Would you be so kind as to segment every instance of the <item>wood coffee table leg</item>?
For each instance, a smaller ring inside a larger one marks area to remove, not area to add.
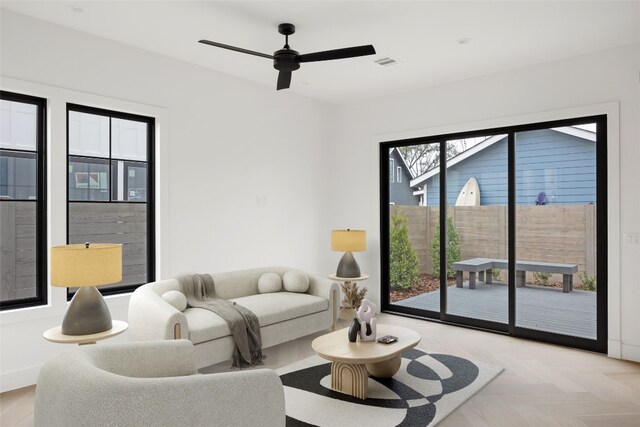
[[[331,387],[335,390],[362,399],[366,399],[367,392],[368,372],[364,364],[347,364],[333,361],[331,367]]]
[[[396,356],[383,362],[368,364],[365,365],[367,370],[372,376],[380,378],[387,378],[391,377],[396,373],[397,373],[401,365],[401,355],[396,355]]]

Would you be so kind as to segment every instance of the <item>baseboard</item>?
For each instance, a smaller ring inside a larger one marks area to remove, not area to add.
[[[4,393],[4,392],[36,384],[38,375],[42,366],[39,365],[14,371],[6,372],[0,375],[0,392]]]
[[[614,358],[621,359],[622,357],[621,346],[621,342],[618,340],[608,340],[608,349],[607,353],[609,357]]]
[[[627,344],[624,344],[617,340],[608,340],[608,356],[614,358],[631,361],[640,362],[640,346]]]
[[[640,346],[625,344],[621,344],[621,358],[625,360],[635,361],[636,362],[640,362]]]

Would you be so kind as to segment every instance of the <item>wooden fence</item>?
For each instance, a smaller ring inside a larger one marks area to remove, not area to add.
[[[146,203],[69,203],[69,243],[97,242],[101,243],[123,243],[123,280],[118,285],[146,283],[147,279],[147,220]],[[0,266],[1,270],[0,279],[1,298],[4,300],[36,296],[36,203],[23,201],[1,201],[0,206]]]
[[[596,272],[596,207],[593,203],[584,205],[518,205],[516,211],[517,259],[524,260],[569,263],[577,264],[579,272],[584,272],[593,277]],[[453,218],[456,229],[459,236],[461,259],[480,257],[508,259],[508,215],[506,206],[478,206],[476,207],[450,207],[447,214]],[[439,207],[401,206],[390,206],[391,214],[398,209],[408,218],[408,224],[410,240],[418,255],[420,272],[425,273],[432,273],[432,263],[429,251],[439,219]],[[579,282],[579,274],[573,279]],[[550,280],[562,280],[555,276]]]
[[[102,243],[123,243],[123,279],[118,285],[147,283],[147,206],[143,203],[69,203],[69,243],[97,242]]]
[[[0,296],[3,300],[22,299],[36,296],[36,201],[8,201],[0,201]]]

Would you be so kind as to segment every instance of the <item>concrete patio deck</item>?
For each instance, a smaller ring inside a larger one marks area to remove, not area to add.
[[[596,339],[596,292],[576,290],[570,293],[563,293],[561,288],[544,287],[528,285],[516,288],[516,326],[591,339]],[[468,282],[464,282],[463,289],[452,286],[447,287],[447,312],[450,314],[502,323],[508,323],[508,289],[506,283],[496,282],[489,285],[478,281],[476,289],[468,289]],[[392,303],[396,305],[435,311],[439,311],[440,290]]]

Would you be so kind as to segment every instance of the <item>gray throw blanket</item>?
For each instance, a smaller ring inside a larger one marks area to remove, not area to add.
[[[207,289],[214,290],[214,280],[209,274],[196,274],[177,277],[182,289],[186,297],[188,306],[191,307],[207,309],[218,315],[227,323],[235,341],[235,346],[232,364],[232,368],[243,368],[263,364],[264,356],[261,349],[262,344],[259,323],[255,314],[248,309],[236,303],[219,298],[212,298],[208,296]]]

